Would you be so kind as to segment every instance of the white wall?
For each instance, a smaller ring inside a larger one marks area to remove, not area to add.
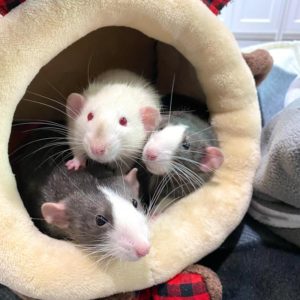
[[[240,44],[243,46],[271,41],[286,40],[300,40],[300,0],[234,0],[223,9],[220,17],[229,28],[235,35]]]

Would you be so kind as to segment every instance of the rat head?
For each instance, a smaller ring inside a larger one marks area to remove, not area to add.
[[[212,146],[217,143],[212,130],[208,124],[202,120],[191,114],[183,113],[180,115],[172,115],[170,117],[164,117],[157,131],[151,134],[148,141],[144,147],[143,152],[143,160],[148,170],[152,173],[158,175],[164,175],[172,172],[181,177],[185,175],[192,180],[193,174],[208,174],[219,168],[223,162],[223,155],[221,151],[218,147]]]
[[[102,163],[108,163],[127,157],[133,158],[140,151],[143,146],[148,133],[156,128],[160,120],[160,114],[156,104],[158,104],[158,96],[150,86],[145,86],[144,80],[137,80],[130,72],[127,81],[122,77],[123,81],[121,79],[110,82],[104,75],[90,85],[83,95],[75,93],[72,93],[67,100],[67,113],[69,117],[69,138],[72,149],[81,148],[82,152],[92,159]],[[110,71],[109,76],[113,78]]]
[[[91,187],[91,192],[87,193],[77,190],[71,195],[57,202],[47,202],[42,205],[41,210],[43,216],[46,222],[63,237],[68,238],[88,251],[97,255],[99,254],[105,257],[112,257],[124,260],[134,261],[148,254],[150,247],[147,222],[138,195],[139,184],[136,177],[137,170],[133,168],[124,178],[120,177],[113,177],[98,182],[95,189]]]

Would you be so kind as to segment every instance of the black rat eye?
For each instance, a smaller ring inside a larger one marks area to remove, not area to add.
[[[96,220],[96,224],[99,226],[102,226],[106,224],[107,222],[108,224],[108,221],[105,217],[101,215],[97,215],[95,219]]]
[[[182,147],[186,150],[188,150],[190,148],[190,144],[185,138],[184,141],[182,143]]]
[[[132,199],[132,203],[135,208],[139,207],[138,206],[138,203],[136,199]]]

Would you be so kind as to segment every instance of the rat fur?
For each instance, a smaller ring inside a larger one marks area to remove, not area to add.
[[[189,194],[204,184],[212,175],[214,171],[220,167],[223,162],[223,155],[218,146],[218,142],[213,129],[206,120],[202,119],[191,113],[176,111],[171,111],[168,115],[164,115],[158,129],[150,135],[149,139],[145,145],[143,151],[142,159],[149,174],[149,191],[152,208],[160,204],[160,210],[167,206],[171,203]]]
[[[12,157],[14,171],[16,175],[17,185],[23,201],[26,208],[37,227],[43,232],[55,238],[70,240],[86,251],[96,256],[98,261],[104,258],[116,258],[124,260],[136,260],[144,256],[149,252],[150,246],[147,221],[143,207],[138,197],[139,183],[136,176],[137,169],[133,169],[126,176],[110,176],[106,178],[98,179],[93,176],[86,170],[72,171],[66,170],[63,160],[54,157],[61,152],[66,151],[66,145],[60,141],[58,148],[48,147],[50,138],[58,139],[57,134],[43,130],[41,133],[34,135],[23,149],[22,158],[18,156]]]
[[[150,83],[143,78],[127,70],[111,70],[104,73],[97,78],[86,88],[82,94],[72,93],[67,100],[67,105],[68,125],[69,129],[68,136],[69,144],[73,154],[73,158],[66,163],[67,168],[76,170],[85,166],[86,159],[89,158],[102,164],[111,164],[112,168],[120,168],[121,172],[128,171],[133,164],[135,159],[140,153],[147,137],[151,131],[155,130],[160,121],[160,97]]]

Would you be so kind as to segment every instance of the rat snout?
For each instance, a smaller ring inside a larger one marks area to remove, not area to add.
[[[156,149],[150,148],[148,150],[147,148],[145,155],[147,160],[153,161],[157,159],[158,155],[158,151]]]
[[[106,147],[103,143],[101,144],[91,144],[91,146],[90,146],[92,154],[98,156],[98,155],[102,155],[105,154],[106,148]]]
[[[149,243],[143,243],[141,244],[135,245],[134,249],[136,253],[137,256],[141,258],[142,257],[146,256],[149,252],[151,247]]]

